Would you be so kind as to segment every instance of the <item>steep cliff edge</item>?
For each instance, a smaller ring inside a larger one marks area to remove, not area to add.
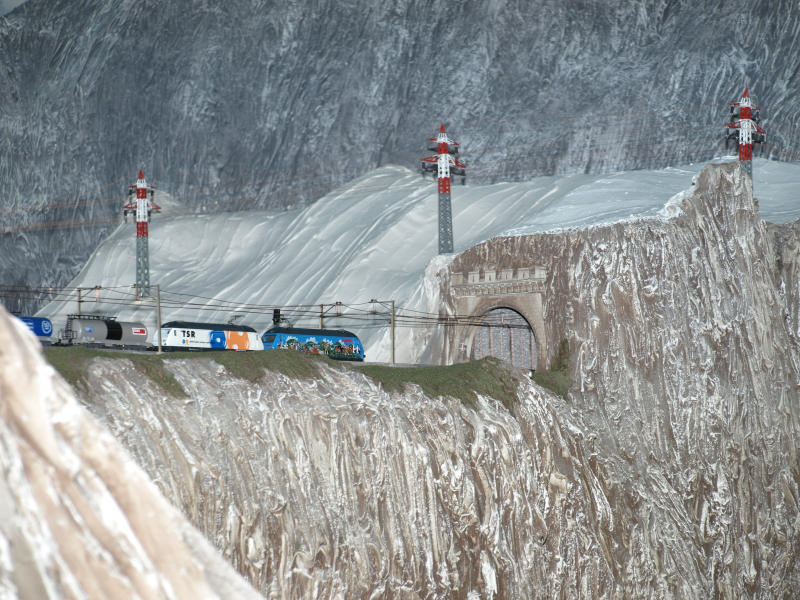
[[[109,432],[79,405],[71,389],[42,358],[36,340],[24,325],[0,308],[0,519],[0,597],[49,599],[76,598],[166,598],[257,598],[257,594],[230,567],[174,507],[169,504]]]
[[[276,598],[321,597],[551,598],[556,597],[786,597],[800,587],[800,471],[796,454],[800,430],[798,383],[798,227],[773,227],[760,220],[749,182],[735,164],[704,169],[694,192],[671,204],[664,218],[637,220],[588,229],[490,240],[458,256],[442,275],[442,307],[450,303],[449,274],[480,264],[543,267],[544,346],[551,357],[563,339],[569,345],[573,386],[566,401],[518,375],[518,403],[511,408],[482,396],[475,410],[454,399],[426,396],[415,385],[394,393],[349,366],[322,364],[317,375],[291,377],[268,370],[248,382],[209,358],[164,360],[165,367],[189,395],[174,399],[125,360],[93,359],[81,401],[108,426],[160,488],[263,594]]]
[[[598,522],[611,517],[599,480],[576,467],[588,455],[583,448],[584,426],[570,416],[565,403],[518,377],[520,402],[512,413],[495,400],[481,397],[477,411],[453,399],[426,397],[415,385],[391,395],[355,369],[322,364],[316,377],[305,379],[267,372],[257,386],[231,376],[224,367],[208,359],[165,360],[165,364],[189,394],[189,400],[175,400],[138,374],[130,362],[95,358],[88,372],[90,392],[83,399],[127,447],[159,486],[258,589],[272,597],[434,597],[553,597],[575,589],[606,597],[618,586],[608,565]]]
[[[541,297],[547,356],[552,359],[561,340],[568,340],[572,359],[571,407],[587,421],[599,455],[591,472],[601,473],[616,525],[607,541],[615,571],[645,596],[656,588],[674,591],[678,580],[703,597],[715,592],[728,597],[779,595],[788,581],[798,582],[795,549],[798,539],[798,383],[797,308],[800,289],[797,279],[797,225],[771,226],[760,220],[750,182],[736,164],[709,166],[699,175],[694,192],[668,206],[662,219],[634,220],[586,230],[489,240],[458,256],[442,278],[443,311],[452,313],[455,300],[449,283],[453,273],[476,271],[482,264],[516,268],[540,265],[546,274]]]

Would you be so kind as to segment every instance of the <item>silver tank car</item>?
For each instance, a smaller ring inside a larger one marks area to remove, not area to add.
[[[71,344],[94,344],[115,347],[146,347],[150,345],[148,341],[148,331],[144,324],[133,322],[123,322],[107,317],[93,317],[85,316],[73,317],[68,320],[66,336]]]

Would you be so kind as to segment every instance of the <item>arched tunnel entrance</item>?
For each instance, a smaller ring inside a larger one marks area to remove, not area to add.
[[[536,340],[532,328],[528,322],[521,314],[514,310],[502,307],[489,310],[480,325],[476,326],[470,357],[474,361],[489,355],[510,363],[515,367],[530,369],[536,369],[538,356]]]

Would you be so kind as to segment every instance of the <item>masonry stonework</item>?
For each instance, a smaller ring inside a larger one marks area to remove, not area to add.
[[[535,337],[537,364],[530,366],[538,370],[546,367],[547,357],[542,295],[545,289],[546,273],[544,267],[535,265],[515,267],[493,264],[474,265],[465,271],[457,269],[458,265],[452,264],[447,289],[443,290],[446,301],[457,319],[469,318],[470,324],[453,327],[450,333],[450,344],[446,345],[445,364],[468,361],[478,327],[478,322],[494,309],[507,308],[516,311],[527,321]]]

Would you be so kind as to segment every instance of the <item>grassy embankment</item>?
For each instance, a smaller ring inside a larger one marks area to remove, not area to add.
[[[493,357],[489,357],[479,360],[447,366],[394,367],[364,364],[354,367],[369,377],[382,383],[384,389],[388,391],[402,391],[406,383],[416,383],[428,397],[447,396],[459,399],[467,406],[477,410],[477,400],[476,393],[493,398],[503,403],[508,410],[512,411],[517,402],[517,390],[519,376],[501,361]]]
[[[313,378],[317,374],[320,361],[358,371],[379,382],[388,391],[401,391],[407,383],[417,384],[429,397],[446,396],[457,398],[471,408],[477,408],[477,393],[495,398],[512,411],[517,399],[516,393],[519,376],[500,361],[492,358],[449,366],[394,367],[354,363],[340,363],[327,358],[288,351],[252,352],[172,352],[159,355],[154,353],[127,353],[79,347],[53,348],[43,350],[47,359],[72,386],[86,388],[88,363],[95,357],[132,360],[137,370],[154,382],[170,395],[177,398],[186,397],[185,391],[164,365],[164,361],[178,359],[210,359],[224,366],[231,375],[255,382],[259,381],[265,369],[299,379]]]

